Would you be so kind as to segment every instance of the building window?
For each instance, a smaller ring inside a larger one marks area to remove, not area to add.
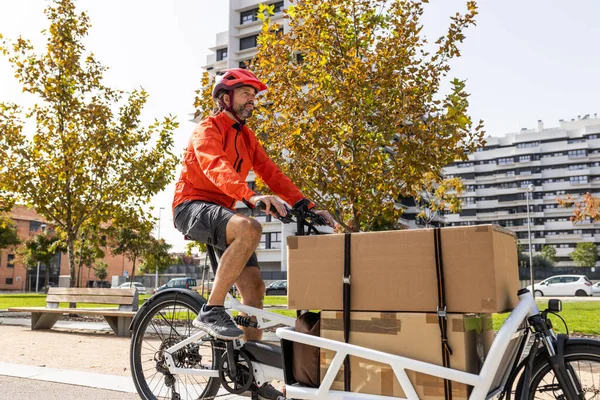
[[[568,169],[571,170],[578,170],[587,168],[587,165],[585,164],[576,164],[572,165],[569,165]]]
[[[240,25],[247,24],[254,22],[258,20],[257,13],[258,13],[258,9],[256,8],[251,10],[242,12],[240,15]]]
[[[283,11],[284,3],[285,2],[281,1],[273,4],[274,8],[274,13],[279,13]]]
[[[227,59],[228,55],[228,49],[226,48],[222,49],[218,49],[217,52],[217,61],[219,61]]]
[[[13,254],[8,254],[7,261],[7,268],[14,268],[14,263],[15,255]]]
[[[514,162],[514,158],[512,157],[508,157],[506,158],[499,158],[498,161],[498,165],[506,165],[513,164]]]
[[[521,155],[523,156],[519,156],[519,162],[530,162],[531,160],[531,156],[529,155]]]
[[[35,233],[41,231],[41,228],[42,222],[36,221],[30,221],[29,224],[29,232],[31,233]]]
[[[258,35],[253,35],[251,36],[245,37],[240,39],[240,50],[243,50],[253,48],[257,46],[257,39]]]
[[[269,234],[263,233],[261,236],[258,248],[261,249],[266,249],[267,247],[267,235]]]
[[[13,278],[6,278],[5,283],[7,285],[12,285],[13,283]]]
[[[279,232],[274,232],[276,233],[271,233],[271,235],[270,240],[271,238],[270,248],[275,249],[280,249],[281,247],[281,233]]]
[[[471,162],[467,162],[463,163],[457,165],[458,168],[462,168],[473,167],[474,164]]]
[[[572,176],[574,177],[570,177],[570,183],[573,184],[587,184],[588,182],[588,176]]]
[[[577,138],[579,139],[574,139],[568,140],[568,144],[584,143],[587,140],[583,138]]]
[[[572,150],[568,151],[568,157],[571,158],[583,158],[587,156],[587,152],[585,149],[581,149],[579,150]]]
[[[591,135],[590,136],[589,134],[588,139],[597,139],[599,135],[595,134]]]
[[[528,148],[535,147],[539,146],[540,142],[538,141],[533,141],[535,142],[519,143],[517,144],[517,148]]]
[[[532,184],[532,181],[528,180],[524,180],[526,181],[521,181],[520,183],[520,187],[523,188],[527,187],[528,185]]]
[[[476,204],[476,198],[474,197],[464,197],[463,200],[464,204],[469,205]]]

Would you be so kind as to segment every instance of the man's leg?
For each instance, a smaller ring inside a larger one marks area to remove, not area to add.
[[[214,337],[224,340],[230,340],[241,338],[244,332],[237,327],[223,307],[225,299],[229,289],[236,281],[259,243],[263,227],[257,221],[235,213],[228,221],[225,228],[227,247],[220,258],[212,290],[208,303],[204,305],[197,318],[193,321],[193,325],[204,330]]]
[[[242,272],[235,283],[236,286],[242,297],[242,304],[262,309],[265,292],[265,285],[260,272],[260,269],[255,266],[247,266]],[[245,340],[262,340],[262,330],[253,328],[242,327],[244,334]],[[255,320],[257,318],[251,317]]]
[[[258,246],[262,232],[262,227],[260,223],[255,220],[236,214],[228,221],[226,229],[227,247],[220,259],[212,290],[208,302],[208,306],[223,306],[228,291],[237,280],[244,269],[248,260]]]

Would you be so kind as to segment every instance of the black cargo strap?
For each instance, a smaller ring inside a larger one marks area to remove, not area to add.
[[[349,342],[350,324],[350,316],[351,306],[350,302],[351,298],[350,294],[351,262],[351,233],[345,233],[344,254],[344,263],[343,286],[343,315],[344,337],[345,344]],[[350,362],[349,356],[346,356],[344,363],[344,391],[351,391]]]
[[[448,342],[447,333],[447,318],[446,311],[445,288],[443,269],[442,244],[441,241],[441,228],[434,228],[434,240],[437,282],[438,302],[438,310],[437,308],[438,320],[441,334],[442,354],[443,367],[450,368],[450,355],[452,355],[452,350]],[[445,399],[450,400],[452,399],[452,381],[444,379],[444,385]]]

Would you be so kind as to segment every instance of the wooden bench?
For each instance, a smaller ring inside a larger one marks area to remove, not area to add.
[[[65,314],[71,314],[103,316],[117,336],[130,336],[129,326],[138,308],[138,295],[136,289],[83,288],[50,288],[46,300],[46,307],[21,307],[9,308],[8,311],[32,313],[31,330],[44,329],[51,329],[59,318]],[[118,305],[118,308],[58,308],[59,303],[95,304]]]

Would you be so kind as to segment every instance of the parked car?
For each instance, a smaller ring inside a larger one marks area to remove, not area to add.
[[[287,280],[278,280],[280,281],[275,281],[269,284],[266,289],[266,295],[287,295]]]
[[[585,275],[560,275],[548,278],[541,282],[535,284],[535,292],[536,296],[592,296],[593,291],[591,282]],[[531,290],[531,285],[526,288]]]
[[[111,288],[111,283],[107,281],[94,281],[92,285],[93,288]]]
[[[593,296],[600,296],[600,281],[593,285],[592,288],[593,292]]]
[[[140,282],[133,282],[133,285],[137,290],[139,294],[146,294],[147,290]],[[119,289],[128,289],[132,287],[132,283],[130,282],[126,282],[118,286]]]
[[[192,290],[197,290],[197,283],[195,278],[173,278],[168,283],[161,286],[152,292],[155,293],[168,288],[184,288]]]

